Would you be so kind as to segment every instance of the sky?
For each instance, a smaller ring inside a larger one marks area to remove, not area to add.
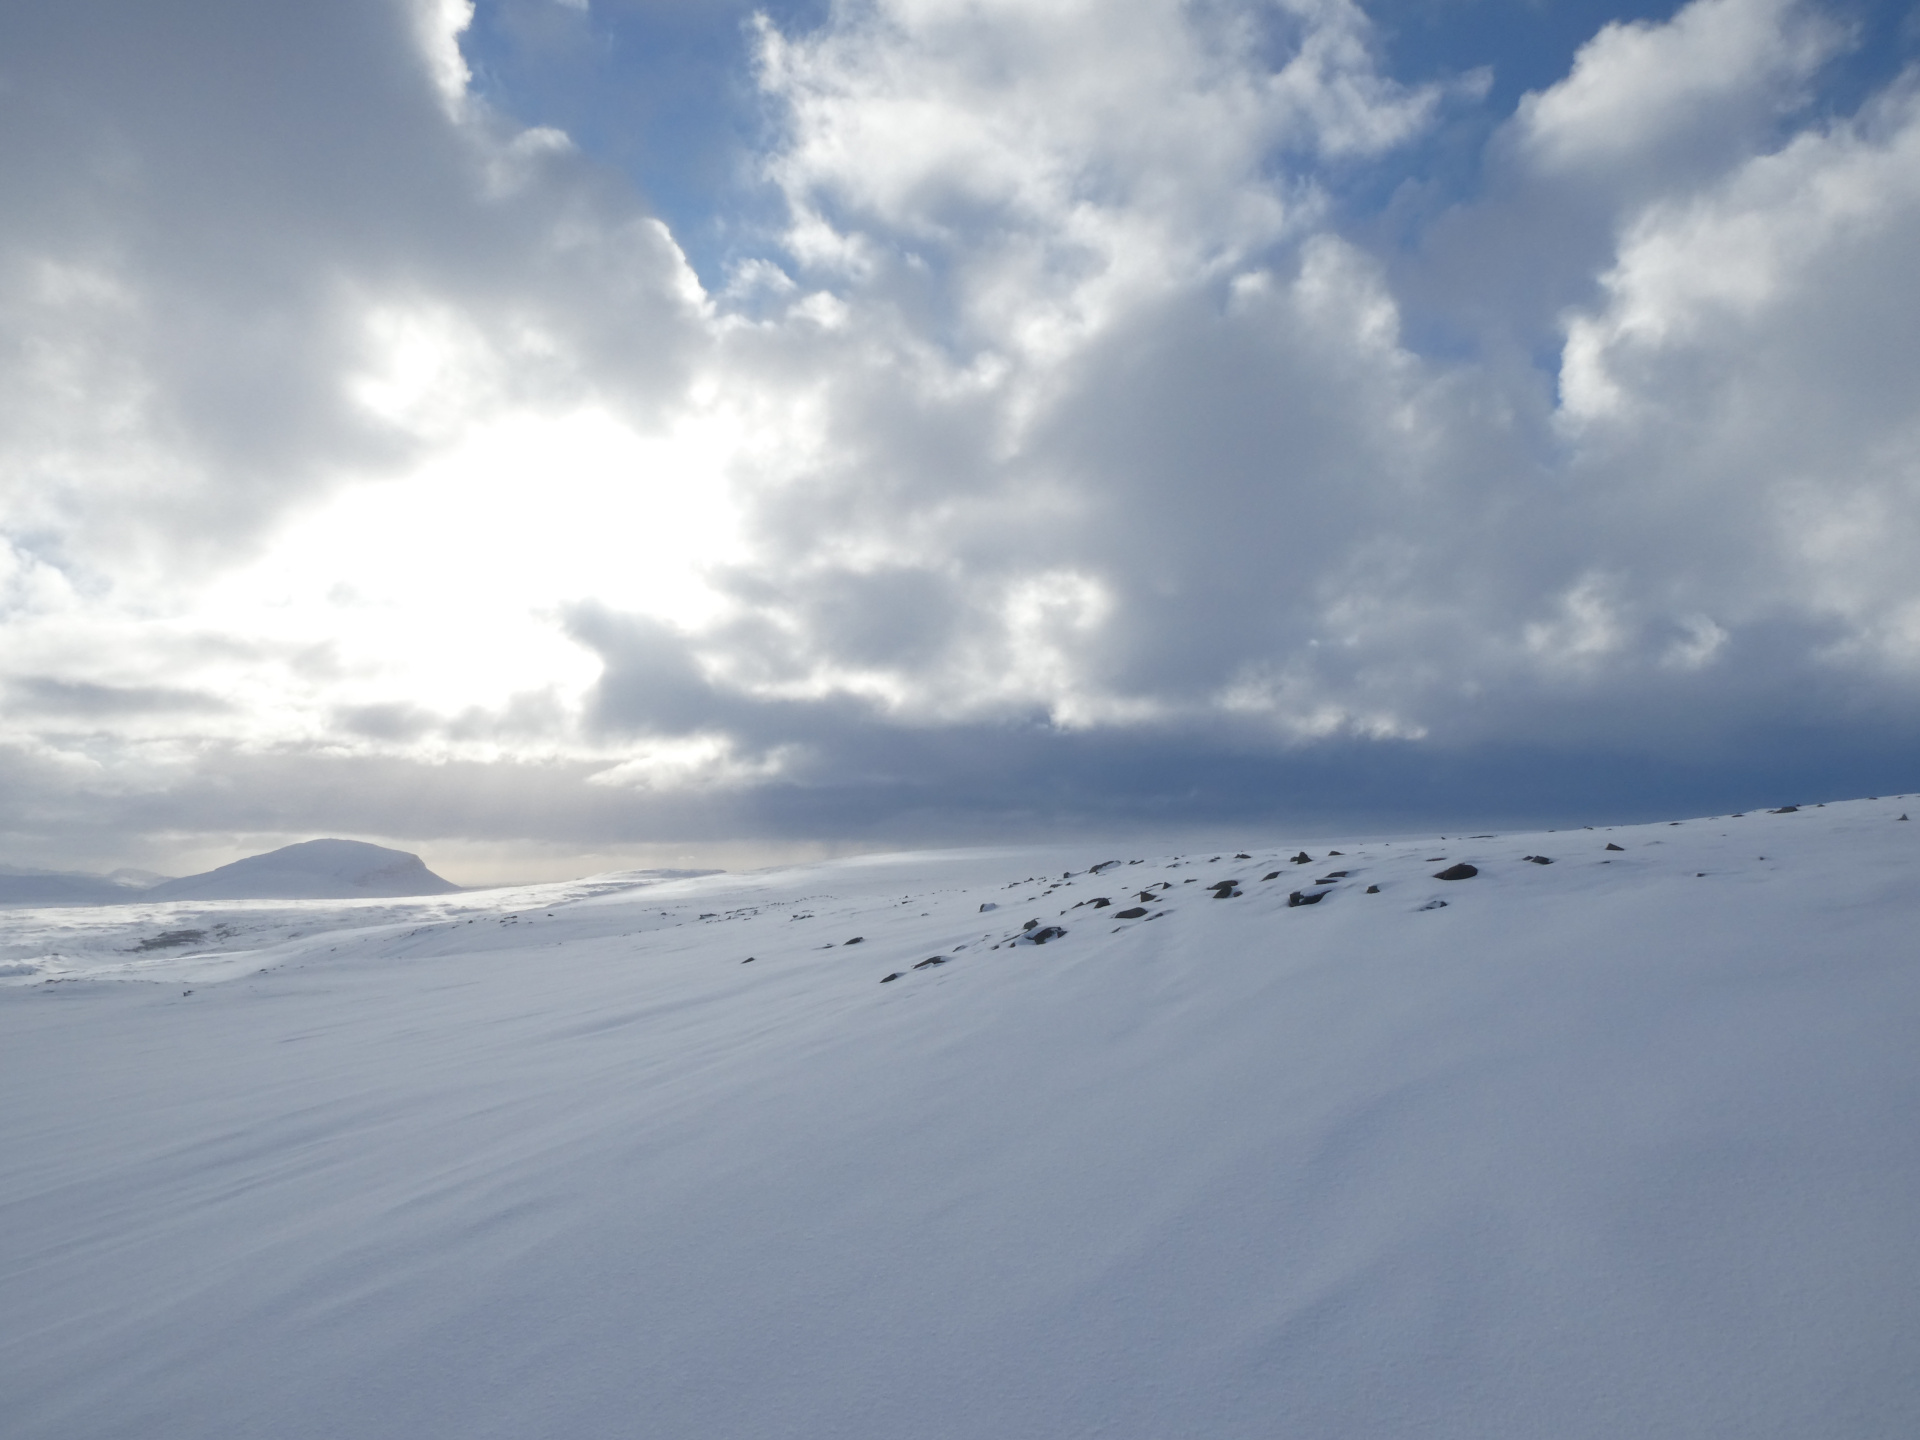
[[[326,5],[73,3],[0,14],[0,840],[3,864],[181,873],[319,834],[398,844],[466,884],[647,864],[743,865],[869,849],[1076,836],[1619,821],[1920,788],[1920,7],[1726,0],[1630,5],[1494,0],[869,0],[756,7],[727,0],[342,0]]]

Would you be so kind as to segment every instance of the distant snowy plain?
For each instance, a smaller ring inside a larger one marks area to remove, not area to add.
[[[1523,835],[1308,842],[1175,857],[1085,846],[903,855],[659,883],[632,876],[408,900],[182,903],[0,913],[0,1432],[20,1440],[204,1437],[1165,1437],[1891,1437],[1920,1430],[1920,827],[1901,797],[1650,826]]]

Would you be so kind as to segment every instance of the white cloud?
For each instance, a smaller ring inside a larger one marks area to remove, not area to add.
[[[669,233],[557,129],[516,126],[474,98],[458,45],[465,4],[327,6],[240,34],[241,62],[133,33],[151,77],[124,94],[74,32],[41,59],[73,101],[63,113],[39,89],[3,160],[16,197],[0,228],[0,574],[7,707],[0,768],[42,826],[345,826],[328,815],[501,833],[849,835],[898,815],[1029,814],[1036,786],[1060,810],[1252,803],[1224,756],[1296,777],[1330,754],[1359,775],[1393,755],[1594,747],[1645,753],[1759,724],[1802,725],[1823,685],[1863,715],[1899,711],[1920,675],[1920,430],[1909,378],[1920,371],[1920,113],[1903,83],[1849,119],[1796,119],[1842,29],[1809,4],[1698,0],[1665,24],[1608,27],[1489,144],[1487,185],[1401,249],[1344,220],[1338,184],[1428,132],[1441,96],[1380,74],[1363,12],[1345,3],[1107,5],[894,0],[837,9],[812,33],[760,29],[759,78],[778,124],[760,165],[787,205],[781,229],[709,296]],[[109,116],[83,134],[57,113]]]

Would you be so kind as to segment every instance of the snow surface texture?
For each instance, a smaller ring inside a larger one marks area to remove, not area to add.
[[[641,885],[622,878],[379,904],[133,906],[0,915],[13,982],[0,997],[0,1427],[9,1437],[992,1437],[1904,1437],[1919,1433],[1920,955],[1920,830],[1898,798],[1619,830],[1319,844],[1178,857],[1032,850],[898,856]]]

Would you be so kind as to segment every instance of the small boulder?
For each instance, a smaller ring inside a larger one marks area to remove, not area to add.
[[[855,944],[863,943],[864,936],[857,936],[842,943],[848,947]]]
[[[1479,873],[1477,867],[1461,862],[1450,866],[1440,872],[1436,872],[1433,878],[1444,881],[1457,881],[1475,877]]]
[[[1066,933],[1064,927],[1054,926],[1048,926],[1029,932],[1027,937],[1033,944],[1038,945],[1047,943],[1052,940],[1063,937]]]
[[[879,983],[888,983],[901,978],[901,972],[894,972],[883,977]]]
[[[1625,848],[1610,842],[1604,848],[1609,851],[1622,851]]]
[[[1448,902],[1442,899],[1436,898],[1417,908],[1422,911],[1428,911],[1440,908],[1446,908]]]
[[[1326,892],[1304,892],[1296,891],[1290,893],[1288,900],[1288,908],[1318,904],[1325,896]]]
[[[1380,887],[1376,884],[1367,886],[1365,893],[1370,894],[1376,894],[1380,893]]]
[[[933,956],[915,964],[913,968],[917,970],[941,965],[948,962],[945,956]]]
[[[1303,864],[1310,863],[1312,858],[1306,851],[1301,851],[1292,858],[1291,863],[1298,864]]]
[[[1140,918],[1148,914],[1144,906],[1137,906],[1116,912],[1116,918],[1127,920]]]
[[[1780,814],[1797,813],[1800,808],[1796,805],[1787,805],[1767,812],[1773,814]]]
[[[1532,863],[1540,865],[1548,865],[1554,863],[1550,858],[1540,855],[1530,855],[1522,858],[1524,863]]]

